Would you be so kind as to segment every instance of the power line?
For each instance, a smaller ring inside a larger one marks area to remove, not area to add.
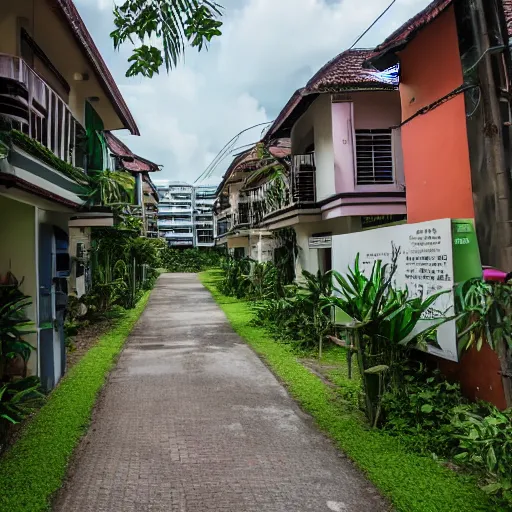
[[[215,157],[212,161],[195,181],[194,183],[196,183],[200,180],[208,179],[212,175],[216,168],[224,159],[231,151],[233,146],[234,146],[241,135],[246,132],[257,127],[264,126],[271,124],[274,121],[268,121],[270,122],[261,123],[251,126],[241,131],[237,134],[229,141],[224,146]]]
[[[388,6],[374,21],[356,40],[350,47],[349,50],[353,49],[366,34],[375,26],[378,22],[390,9],[396,2],[398,0],[392,0],[392,1]]]

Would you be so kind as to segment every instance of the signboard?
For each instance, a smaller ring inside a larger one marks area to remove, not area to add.
[[[473,221],[468,219],[458,220],[443,219],[415,224],[399,225],[333,237],[333,268],[343,274],[353,266],[358,252],[360,257],[360,269],[369,277],[374,263],[378,259],[390,264],[392,256],[392,244],[400,249],[394,285],[399,288],[408,288],[411,296],[421,296],[425,298],[437,292],[446,290],[450,292],[440,297],[426,314],[419,327],[423,329],[430,318],[438,317],[441,312],[450,317],[454,312],[453,288],[455,283],[482,275],[477,241]],[[429,345],[429,352],[440,357],[454,361],[458,361],[455,322],[449,322],[439,327],[437,334],[437,342],[441,348]]]
[[[404,222],[402,223],[406,223],[407,217],[406,215],[383,215],[379,216],[362,216],[361,218],[362,230],[371,229],[384,226]]]
[[[309,249],[320,249],[331,248],[332,246],[332,236],[328,235],[330,236],[313,236],[309,237]]]

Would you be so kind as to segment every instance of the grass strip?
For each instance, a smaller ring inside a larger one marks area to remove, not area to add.
[[[45,511],[49,509],[51,497],[60,487],[65,477],[68,462],[75,448],[87,429],[90,422],[92,410],[109,373],[127,338],[146,305],[151,292],[146,292],[135,308],[119,319],[111,330],[102,336],[99,340],[69,372],[51,394],[45,404],[23,430],[22,435],[0,461],[0,511],[19,512],[34,512]]]
[[[288,391],[315,420],[320,429],[335,441],[339,448],[344,451],[392,503],[398,512],[459,512],[496,511],[489,499],[477,486],[473,478],[456,473],[442,466],[432,459],[408,451],[398,440],[380,431],[368,428],[360,419],[355,411],[351,412],[341,408],[335,400],[333,391],[300,363],[289,346],[273,341],[264,328],[251,325],[253,314],[250,303],[224,296],[218,290],[217,285],[222,275],[221,271],[214,270],[201,273],[200,280],[223,310],[234,329],[266,362],[287,387]]]

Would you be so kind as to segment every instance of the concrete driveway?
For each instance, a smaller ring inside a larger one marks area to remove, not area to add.
[[[270,371],[233,331],[222,312],[194,274],[165,274],[160,277],[144,313],[134,329],[96,409],[90,431],[82,442],[71,468],[68,481],[56,501],[54,510],[62,512],[204,512],[299,512],[346,511],[376,512],[390,508],[366,479],[313,425],[311,419],[299,409]]]

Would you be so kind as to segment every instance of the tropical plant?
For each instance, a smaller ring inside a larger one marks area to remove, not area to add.
[[[24,339],[27,335],[33,332],[31,323],[26,315],[26,309],[31,303],[31,299],[20,292],[18,284],[10,286],[3,285],[0,290],[0,441],[4,437],[8,424],[15,424],[22,420],[34,407],[38,405],[43,396],[39,391],[40,387],[39,379],[35,377],[26,377],[27,371],[27,363],[34,348]],[[23,362],[22,374],[12,374],[9,368],[17,359]]]
[[[219,288],[222,293],[229,296],[233,296],[239,298],[247,298],[251,285],[250,279],[249,278],[253,261],[247,258],[240,259],[230,258],[226,258],[222,266],[224,274],[222,281],[220,283]]]
[[[437,293],[424,300],[420,297],[411,298],[407,289],[396,289],[393,285],[399,250],[393,247],[392,263],[384,266],[380,260],[375,262],[368,278],[359,268],[359,254],[356,258],[354,268],[345,276],[333,270],[332,275],[337,283],[334,287],[334,295],[324,298],[324,306],[334,310],[334,314],[341,313],[347,318],[342,324],[351,334],[351,338],[362,379],[366,403],[366,413],[371,424],[376,427],[380,418],[382,397],[391,385],[399,385],[403,364],[408,360],[408,350],[420,344],[425,344],[434,330],[449,319],[438,312],[438,317],[421,329],[417,329],[418,323],[427,311],[431,311],[435,302],[444,292]]]
[[[487,492],[495,496],[497,500],[509,510],[512,508],[512,478],[510,470],[512,466],[512,409],[501,411],[489,404],[481,404],[479,412],[475,406],[459,406],[454,409],[452,425],[459,443],[456,451],[455,460],[460,463],[486,473],[488,483],[482,488]]]
[[[29,358],[33,348],[24,338],[33,331],[31,323],[26,315],[26,309],[32,302],[30,297],[25,296],[15,287],[6,287],[0,298],[0,363],[4,366],[8,361],[13,359],[18,356],[22,358],[25,364]]]
[[[87,198],[87,203],[89,206],[98,204],[103,205],[121,205],[133,203],[134,199],[133,195],[135,186],[135,180],[129,173],[122,171],[112,171],[104,170],[94,172],[89,177],[91,189]]]
[[[299,285],[287,285],[282,287],[283,293],[281,297],[256,302],[253,306],[255,313],[255,323],[266,327],[274,336],[277,340],[294,344],[298,349],[318,349],[321,357],[322,342],[326,335],[334,333],[330,317],[325,313],[322,303],[322,297],[330,293],[331,283],[330,275],[318,272],[316,276],[305,271]]]
[[[454,435],[453,428],[451,423],[455,408],[468,402],[462,395],[458,384],[449,382],[442,376],[438,370],[432,371],[423,364],[410,361],[405,365],[401,386],[390,389],[384,394],[382,402],[383,414],[383,429],[391,435],[400,437],[414,450],[426,455],[434,453],[439,456],[444,457],[451,455],[458,442]]]
[[[473,346],[480,350],[485,342],[494,350],[499,352],[501,343],[505,342],[510,350],[512,347],[512,286],[505,284],[489,284],[478,278],[466,281],[455,289],[455,301],[456,309],[460,314],[458,318],[458,325],[459,351],[467,350]]]
[[[20,422],[35,409],[41,405],[44,396],[40,391],[40,383],[38,377],[28,377],[23,379],[6,383],[0,386],[0,434],[5,433],[6,423],[15,424]]]
[[[200,51],[215,37],[221,35],[220,28],[223,24],[219,19],[222,14],[222,7],[215,2],[207,0],[126,0],[123,4],[114,7],[114,21],[116,28],[111,34],[115,48],[119,49],[121,45],[128,41],[134,44],[135,39],[142,44],[134,49],[129,61],[131,64],[126,75],[131,76],[139,74],[151,78],[154,74],[158,74],[161,66],[165,65],[167,71],[176,66],[185,49],[186,42]],[[162,49],[145,43],[155,37],[162,41]]]
[[[221,265],[222,253],[216,249],[196,248],[182,250],[173,248],[164,248],[161,254],[161,266],[169,272],[176,273],[195,273],[210,269],[219,267]]]

